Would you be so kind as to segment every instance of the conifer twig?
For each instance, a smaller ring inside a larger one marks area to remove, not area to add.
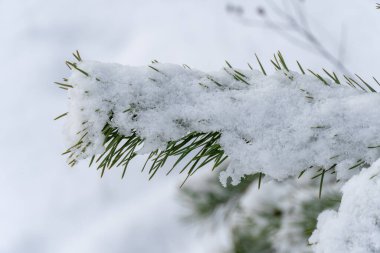
[[[195,173],[201,168],[210,165],[212,169],[217,168],[226,160],[227,156],[219,143],[221,132],[191,132],[177,140],[173,140],[168,142],[165,149],[161,150],[155,150],[150,153],[143,168],[148,167],[149,178],[152,178],[170,159],[173,163],[167,174],[171,173],[176,167],[181,167],[178,172],[187,174],[186,179]],[[124,177],[129,163],[137,156],[136,151],[140,149],[144,143],[144,139],[140,138],[135,131],[132,135],[126,136],[120,134],[119,129],[112,124],[113,120],[113,112],[111,111],[109,116],[109,120],[102,130],[104,151],[97,155],[91,156],[90,166],[97,163],[97,169],[101,171],[101,176],[103,176],[106,170],[120,166],[123,168],[122,177]],[[86,151],[93,144],[87,138],[89,123],[85,121],[82,123],[83,129],[77,133],[79,138],[77,142],[65,151],[63,154],[68,156],[68,164],[74,166]],[[324,69],[323,70],[327,76],[323,76],[314,71],[307,69],[311,74],[324,85],[342,85],[337,75]],[[292,80],[293,77],[284,57],[279,51],[271,61],[276,71],[282,71],[285,76]],[[353,78],[346,76],[347,84],[353,88],[362,90],[368,92],[376,92],[372,85],[357,74],[358,82]],[[227,68],[223,69],[237,81],[249,85],[248,79],[245,72],[236,69],[226,60]],[[72,71],[77,71],[84,75],[84,78],[91,78],[91,74],[77,65],[83,60],[78,51],[72,55],[74,55],[78,63],[66,61],[66,63]],[[327,169],[322,168],[322,172],[313,178],[321,177],[320,194],[322,190],[323,179],[325,172],[335,173],[335,162]],[[69,80],[65,78],[63,82],[55,82],[59,86],[68,89],[75,89],[75,85],[69,83]],[[217,81],[211,76],[207,76],[207,79],[214,83],[218,89],[223,89],[227,86]],[[348,169],[361,168],[367,164],[364,160],[360,160]],[[255,53],[257,62],[263,74],[267,76],[267,71]],[[123,112],[131,114],[132,118],[138,116],[132,107]],[[306,99],[313,100],[312,95],[303,89]],[[156,67],[149,65],[153,72],[164,73]],[[262,178],[266,175],[260,171],[258,187],[260,187]],[[306,75],[304,69],[297,60],[297,64],[302,74]],[[368,145],[369,149],[379,148],[378,145]],[[55,118],[58,119],[68,115],[70,113],[65,113]],[[325,126],[316,126],[315,129],[321,131]],[[306,170],[303,170],[299,176],[300,178]],[[243,138],[247,144],[251,141]],[[379,84],[375,77],[374,81]],[[177,124],[184,124],[178,121]],[[190,71],[192,69],[185,67]],[[163,74],[167,77],[167,73]]]

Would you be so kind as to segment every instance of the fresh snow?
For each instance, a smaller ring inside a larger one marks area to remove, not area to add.
[[[380,193],[380,159],[369,168],[362,170],[359,175],[352,177],[342,188],[343,197],[338,212],[330,210],[324,212],[319,215],[317,227],[309,241],[314,245],[314,252],[319,253],[344,253],[348,252],[363,253],[376,253],[380,252],[380,203],[379,199]]]
[[[277,72],[267,77],[258,71],[237,70],[227,67],[217,72],[207,73],[177,65],[156,63],[142,67],[134,67],[89,61],[79,62],[78,67],[89,74],[89,77],[74,69],[68,81],[74,87],[69,90],[69,109],[66,131],[70,146],[75,145],[82,136],[79,132],[85,128],[88,133],[82,140],[89,145],[83,154],[81,149],[72,151],[81,159],[100,153],[104,150],[101,130],[109,120],[109,114],[113,113],[111,125],[118,128],[121,134],[130,136],[133,130],[146,141],[139,154],[148,153],[157,149],[165,149],[167,141],[176,140],[193,131],[202,132],[221,132],[221,137],[219,143],[230,159],[230,165],[221,175],[221,181],[225,183],[229,176],[236,185],[244,175],[262,172],[272,178],[280,180],[297,175],[302,171],[313,166],[327,169],[336,163],[337,178],[345,180],[351,177],[360,167],[350,170],[349,168],[359,163],[363,166],[373,163],[380,155],[380,148],[368,148],[380,145],[380,98],[378,94],[367,92],[344,85],[325,84],[313,76],[294,73]]]

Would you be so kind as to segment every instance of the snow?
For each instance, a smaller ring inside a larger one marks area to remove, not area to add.
[[[364,169],[357,175],[351,178],[342,188],[343,197],[338,211],[327,210],[319,215],[317,228],[309,240],[313,245],[315,253],[344,253],[348,252],[363,253],[373,253],[380,252],[380,203],[379,199],[380,193],[380,159],[368,169]]]
[[[367,92],[345,85],[325,84],[313,76],[292,72],[286,76],[281,70],[267,77],[257,70],[238,70],[227,67],[219,71],[207,73],[172,64],[155,63],[149,66],[135,67],[89,61],[78,63],[78,68],[89,74],[88,76],[77,70],[73,70],[68,82],[74,88],[69,88],[69,111],[66,123],[66,131],[69,142],[68,147],[74,146],[81,138],[87,147],[84,153],[82,145],[73,150],[74,156],[81,160],[104,151],[102,129],[108,121],[113,127],[118,128],[121,135],[130,136],[134,130],[144,141],[144,147],[138,152],[142,154],[149,153],[157,149],[164,150],[168,141],[177,140],[191,132],[221,132],[219,143],[230,159],[230,165],[221,175],[221,181],[225,183],[230,176],[234,184],[238,184],[242,176],[262,172],[272,178],[279,180],[298,175],[302,171],[313,166],[327,169],[336,164],[337,179],[347,180],[360,166],[353,170],[348,169],[361,162],[361,167],[374,162],[380,155],[380,148],[373,148],[380,144],[380,110],[380,96],[376,93]],[[233,77],[230,73],[240,73],[243,82]],[[114,118],[109,122],[111,111]]]

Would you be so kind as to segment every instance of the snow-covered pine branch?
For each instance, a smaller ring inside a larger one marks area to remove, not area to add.
[[[77,62],[67,62],[72,75],[62,83],[56,83],[62,88],[68,90],[69,106],[65,130],[71,147],[64,153],[69,155],[69,162],[72,166],[79,160],[91,157],[91,164],[96,162],[103,175],[105,168],[122,165],[125,169],[136,154],[149,154],[148,163],[151,177],[165,164],[172,161],[168,157],[175,157],[174,166],[179,165],[189,176],[208,163],[218,166],[228,157],[229,166],[221,175],[221,180],[224,184],[230,176],[235,185],[246,175],[260,173],[279,180],[294,176],[298,176],[311,167],[320,169],[318,176],[323,180],[324,173],[336,173],[338,179],[346,180],[359,169],[373,163],[380,155],[380,97],[370,85],[358,76],[357,79],[346,77],[348,85],[341,83],[335,73],[326,72],[327,78],[299,66],[301,73],[290,71],[280,53],[272,62],[277,71],[269,76],[258,61],[261,71],[250,69],[246,70],[236,69],[229,64],[220,71],[207,73],[184,66],[154,62],[148,66],[136,67],[82,60],[77,52]]]

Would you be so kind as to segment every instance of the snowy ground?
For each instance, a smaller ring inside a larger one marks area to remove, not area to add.
[[[65,144],[61,131],[63,122],[54,122],[52,118],[66,111],[65,94],[51,84],[69,73],[63,63],[75,49],[80,49],[83,57],[108,62],[118,62],[131,65],[144,65],[154,58],[163,62],[184,63],[205,70],[219,69],[226,58],[237,67],[243,67],[248,61],[253,62],[253,52],[259,53],[264,61],[279,49],[292,61],[297,58],[310,68],[329,67],[327,62],[306,50],[302,50],[270,31],[243,26],[234,18],[226,14],[225,7],[226,1],[209,0],[119,1],[114,0],[76,1],[70,0],[48,1],[38,0],[22,1],[1,0],[0,5],[0,60],[1,76],[0,113],[2,120],[0,135],[0,252],[12,253],[75,252],[213,252],[210,248],[223,242],[223,235],[214,236],[212,240],[196,230],[179,222],[181,208],[176,195],[181,178],[160,176],[148,183],[146,174],[139,173],[138,167],[129,169],[126,179],[120,180],[120,171],[115,170],[102,179],[93,168],[88,169],[84,163],[73,169],[69,168],[59,154],[64,150]],[[345,60],[349,69],[366,77],[373,75],[380,77],[378,69],[378,58],[380,54],[380,12],[375,10],[375,1],[371,0],[328,0],[314,1],[308,0],[307,4],[309,16],[312,22],[318,21],[325,28],[315,27],[328,48],[336,50],[342,37],[346,49]],[[251,10],[257,1],[229,1],[244,4]]]

